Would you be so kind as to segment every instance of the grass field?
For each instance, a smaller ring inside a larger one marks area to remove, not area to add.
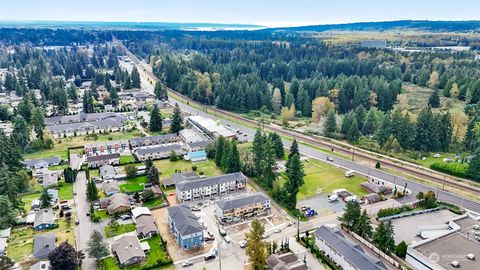
[[[110,218],[110,216],[106,210],[95,210],[94,215],[95,213],[95,216],[99,217],[100,221]]]
[[[61,182],[62,186],[58,189],[59,193],[59,200],[69,200],[73,199],[73,183],[71,183]]]
[[[119,163],[122,164],[127,164],[135,161],[135,157],[134,159],[133,155],[127,155],[125,156],[120,156]]]
[[[344,170],[315,160],[304,161],[304,171],[306,175],[304,178],[305,184],[301,187],[297,197],[298,201],[302,200],[320,193],[329,193],[336,189],[344,188],[358,196],[366,195],[368,192],[364,191],[360,186],[360,183],[367,181],[364,177],[354,176],[347,179],[344,175]],[[286,179],[281,178],[279,183],[283,184]]]
[[[181,172],[192,171],[192,166],[198,166],[196,171],[199,175],[201,171],[207,176],[214,176],[222,174],[221,170],[216,167],[214,160],[210,160],[197,163],[193,163],[188,161],[181,160],[173,162],[167,159],[160,160],[154,161],[155,166],[158,168],[161,174],[161,178],[165,178],[169,177],[177,172]]]
[[[47,169],[54,171],[62,171],[66,168],[70,166],[69,165],[68,163],[64,163],[64,164],[52,166],[51,166]]]
[[[26,212],[32,211],[31,210],[31,204],[34,199],[38,199],[40,197],[41,193],[40,192],[30,193],[32,194],[21,195],[19,196],[22,201],[24,202],[24,206],[23,206]]]
[[[158,197],[154,199],[146,202],[144,202],[142,206],[151,208],[154,207],[159,206],[163,204],[164,200],[162,197]]]
[[[148,178],[145,176],[138,176],[136,177],[131,179],[127,179],[125,184],[121,184],[120,187],[122,193],[129,193],[140,192],[144,190],[144,184],[148,182]]]
[[[135,229],[135,224],[131,223],[129,224],[119,225],[115,228],[114,229],[110,226],[106,226],[104,229],[105,234],[107,238],[110,238],[119,235],[129,232],[134,231]]]

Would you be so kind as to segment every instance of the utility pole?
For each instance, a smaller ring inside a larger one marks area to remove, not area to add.
[[[222,268],[221,260],[220,245],[216,246],[218,247],[218,251],[219,261],[219,270],[223,269]]]
[[[301,239],[300,238],[300,234],[299,223],[299,218],[297,215],[297,240]]]
[[[352,154],[352,163],[354,161],[355,147],[353,147]]]

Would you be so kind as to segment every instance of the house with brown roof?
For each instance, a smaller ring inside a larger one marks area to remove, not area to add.
[[[119,213],[126,212],[131,209],[130,208],[130,202],[127,194],[121,193],[117,193],[108,198],[108,203],[107,210],[109,214]]]

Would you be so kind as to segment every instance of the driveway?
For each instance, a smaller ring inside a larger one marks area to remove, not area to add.
[[[83,261],[82,265],[82,269],[88,270],[93,269],[97,269],[96,261],[88,256],[88,242],[92,233],[94,229],[99,231],[103,234],[103,230],[100,224],[91,222],[90,217],[87,216],[86,213],[90,208],[89,202],[87,200],[86,195],[86,191],[87,179],[84,171],[78,172],[76,180],[74,184],[74,191],[76,194],[74,200],[77,213],[77,218],[80,224],[75,226],[75,230],[76,246],[77,250],[82,250],[85,254],[86,257]]]
[[[77,154],[70,154],[70,167],[73,169],[80,169],[81,166],[84,160],[84,159],[83,155]]]

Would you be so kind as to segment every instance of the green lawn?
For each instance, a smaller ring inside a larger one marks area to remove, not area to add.
[[[59,195],[59,200],[69,200],[73,199],[73,183],[71,183],[61,182],[62,186],[58,189],[59,192],[58,197]]]
[[[38,199],[40,197],[41,193],[39,192],[35,192],[35,193],[23,195],[20,195],[20,199],[24,202],[24,206],[23,206],[26,212],[32,211],[31,210],[31,204],[34,199]]]
[[[437,162],[443,162],[443,159],[446,158],[450,158],[455,159],[455,154],[453,153],[438,153],[442,156],[438,158],[433,157],[434,153],[430,156],[426,157],[426,159],[425,160],[419,159],[413,160],[417,163],[427,168],[430,168],[430,165]]]
[[[126,233],[130,232],[135,230],[135,224],[131,223],[129,224],[119,225],[114,229],[113,230],[111,226],[106,226],[104,229],[105,234],[107,238],[109,238]]]
[[[100,175],[99,169],[89,169],[89,174],[91,178],[94,177],[99,177]]]
[[[115,259],[116,258],[110,257],[104,259],[97,264],[99,270],[121,270],[120,266],[117,263]]]
[[[344,170],[322,162],[314,160],[304,161],[304,170],[306,175],[304,178],[305,184],[301,187],[296,200],[302,200],[320,193],[329,193],[336,189],[344,188],[358,196],[369,194],[361,188],[360,183],[365,182],[365,178],[357,176],[346,178],[344,175]],[[283,184],[286,179],[281,178],[279,183]]]
[[[134,159],[133,155],[127,155],[125,156],[120,156],[119,163],[122,164],[127,164],[133,162],[137,161]]]
[[[150,208],[162,205],[164,201],[165,200],[161,197],[158,197],[154,199],[147,202],[144,202],[143,205],[144,207],[148,207]]]
[[[67,163],[64,164],[52,166],[49,167],[49,170],[56,171],[62,171],[66,168],[69,167],[69,164]]]
[[[138,176],[136,177],[131,179],[127,179],[125,184],[121,184],[120,187],[122,193],[127,193],[140,192],[144,190],[144,184],[148,182],[148,180],[147,176]]]
[[[110,216],[106,210],[95,210],[95,216],[99,217],[100,221],[104,220],[109,218]]]
[[[159,160],[154,161],[155,166],[158,168],[161,174],[161,178],[165,178],[169,177],[177,172],[181,172],[192,171],[192,166],[198,166],[196,171],[199,175],[201,171],[207,176],[212,176],[221,175],[222,173],[220,169],[216,167],[214,160],[210,160],[192,164],[190,161],[181,160],[173,162],[167,159]]]

